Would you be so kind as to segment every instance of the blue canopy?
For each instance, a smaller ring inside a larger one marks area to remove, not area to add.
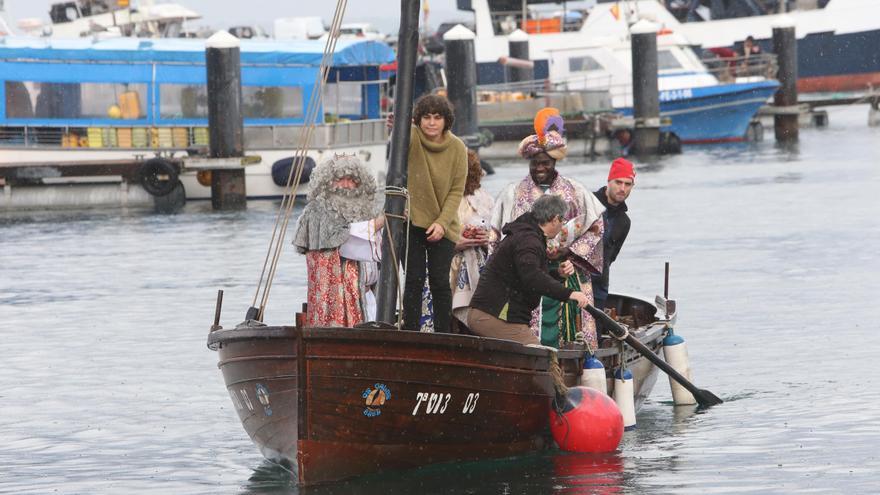
[[[121,38],[94,40],[88,38],[60,39],[6,37],[0,39],[0,60],[23,59],[62,61],[101,61],[135,63],[169,62],[204,63],[205,39],[155,39]],[[325,42],[316,40],[268,41],[241,40],[241,61],[243,65],[319,66],[324,52]],[[378,41],[338,40],[332,60],[331,66],[373,66],[388,63],[395,59],[395,53],[389,45]]]

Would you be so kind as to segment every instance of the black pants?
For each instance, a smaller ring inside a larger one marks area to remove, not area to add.
[[[404,327],[418,331],[422,305],[422,294],[426,276],[424,268],[427,260],[428,269],[427,275],[433,301],[434,323],[435,332],[450,333],[451,309],[450,265],[454,254],[455,244],[445,237],[436,242],[427,242],[426,230],[410,224],[409,248],[405,286],[403,298]]]

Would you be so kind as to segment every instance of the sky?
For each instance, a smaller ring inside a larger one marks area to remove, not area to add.
[[[258,25],[271,32],[274,19],[281,17],[304,16],[321,16],[326,26],[331,19],[337,3],[332,0],[178,0],[174,3],[181,4],[201,14],[204,18],[193,23],[194,26],[205,25],[217,28],[224,28],[234,25]],[[400,0],[349,0],[343,22],[369,22],[384,32],[397,35]],[[48,13],[50,5],[61,0],[5,0],[6,16],[14,30],[17,19],[37,17],[48,23]],[[452,20],[472,20],[472,14],[456,11],[456,0],[430,0],[429,25],[435,27],[441,22]],[[138,0],[132,0],[133,5]]]

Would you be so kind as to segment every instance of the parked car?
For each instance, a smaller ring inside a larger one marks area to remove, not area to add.
[[[345,23],[340,26],[340,39],[350,38],[372,40],[385,41],[388,35],[382,33],[368,23]]]

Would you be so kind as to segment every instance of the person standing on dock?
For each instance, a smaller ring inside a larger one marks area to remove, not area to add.
[[[509,185],[498,195],[493,211],[491,225],[499,236],[502,232],[502,226],[530,210],[537,200],[547,195],[561,196],[569,208],[562,222],[567,225],[565,239],[558,239],[551,254],[554,260],[571,259],[577,268],[577,273],[566,281],[570,288],[585,291],[590,298],[591,284],[581,286],[580,280],[586,281],[591,273],[597,273],[601,268],[601,250],[597,248],[601,243],[602,228],[601,217],[603,206],[585,187],[573,180],[562,176],[556,169],[557,161],[566,157],[567,147],[563,137],[564,122],[557,109],[548,107],[538,112],[534,120],[535,134],[526,137],[519,145],[518,154],[529,161],[529,174],[522,180]],[[588,314],[580,312],[574,305],[567,306],[552,298],[545,298],[532,314],[531,327],[540,338],[542,344],[557,347],[567,341],[584,340],[588,347],[594,350],[597,344],[595,322]],[[559,261],[553,261],[551,266],[555,267]]]
[[[603,266],[601,272],[592,276],[592,289],[595,308],[603,309],[608,295],[609,285],[610,266],[616,259],[628,234],[631,224],[630,219],[626,213],[628,209],[625,201],[631,193],[634,186],[635,173],[633,164],[624,158],[618,158],[612,162],[609,172],[607,185],[594,192],[594,196],[605,208],[602,217],[604,225],[604,231],[602,239],[603,249]]]
[[[547,240],[556,237],[562,229],[569,207],[564,199],[556,195],[544,195],[536,200],[531,209],[503,227],[505,236],[489,259],[471,300],[467,323],[470,330],[480,336],[518,341],[525,345],[540,344],[540,340],[530,327],[533,312],[540,306],[542,297],[562,301],[570,301],[582,309],[590,302],[589,295],[564,285],[563,279],[574,274],[575,269],[571,261],[564,261],[555,268],[549,268],[547,254]]]
[[[306,255],[308,278],[308,295],[306,317],[306,325],[312,327],[351,327],[363,322],[375,320],[376,304],[372,289],[378,281],[378,262],[381,255],[381,230],[384,225],[384,215],[377,215],[376,199],[377,185],[374,175],[353,155],[336,155],[314,169],[310,179],[311,189],[308,195],[308,201],[298,220],[293,242],[298,252]]]
[[[433,302],[434,332],[450,332],[452,297],[450,282],[450,267],[461,232],[458,211],[464,192],[468,169],[467,150],[463,142],[451,132],[454,116],[451,104],[444,96],[429,94],[418,99],[414,106],[409,149],[407,185],[410,201],[406,280],[403,297],[404,327],[411,330],[418,330],[422,311],[422,291],[427,277]],[[427,264],[427,272],[423,269]]]

